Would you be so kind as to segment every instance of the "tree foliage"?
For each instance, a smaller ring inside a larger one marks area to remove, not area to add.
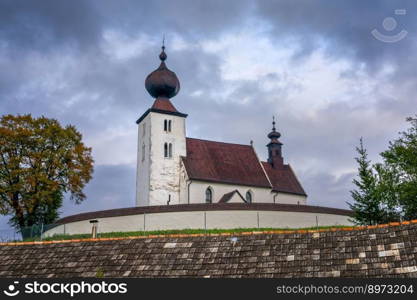
[[[57,219],[59,214],[58,210],[62,204],[64,194],[68,192],[70,196],[77,204],[86,199],[82,189],[91,178],[93,170],[93,160],[91,154],[91,148],[85,147],[82,141],[82,136],[72,124],[62,128],[57,120],[43,117],[35,118],[30,115],[5,115],[0,120],[0,214],[11,215],[10,223],[21,231],[24,227],[42,223],[46,224],[51,223]]]
[[[377,184],[376,182],[376,178],[368,160],[367,152],[363,145],[363,141],[361,137],[359,147],[355,148],[359,156],[355,158],[355,159],[358,164],[358,179],[354,179],[353,182],[357,187],[359,189],[351,191],[351,195],[355,202],[354,204],[349,204],[354,214],[355,222],[362,224],[373,224],[380,221],[382,214],[377,200],[376,189]]]
[[[385,163],[385,167],[390,174],[395,178],[394,186],[397,202],[401,211],[401,216],[406,219],[410,219],[417,218],[417,116],[413,118],[411,117],[407,118],[407,120],[412,126],[405,131],[400,132],[400,137],[394,141],[389,143],[389,149],[381,153]]]
[[[357,149],[359,156],[356,160],[358,163],[358,178],[353,181],[357,189],[350,192],[355,203],[349,204],[354,213],[355,222],[359,224],[372,224],[413,219],[417,219],[417,118],[409,118],[406,120],[412,125],[407,130],[399,133],[399,138],[390,142],[388,150],[381,153],[382,163],[371,165],[367,158],[367,154],[361,138],[360,145]]]

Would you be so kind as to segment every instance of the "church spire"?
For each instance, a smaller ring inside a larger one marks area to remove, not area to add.
[[[157,99],[166,100],[175,96],[179,92],[180,88],[180,83],[175,73],[168,69],[165,63],[166,58],[167,60],[167,55],[165,52],[165,39],[164,37],[161,49],[162,50],[159,56],[161,61],[160,66],[154,71],[148,75],[145,81],[145,86],[147,90],[151,96]]]
[[[268,162],[275,168],[276,168],[283,165],[282,148],[282,143],[278,140],[281,136],[282,135],[278,132],[277,132],[275,127],[276,121],[275,123],[275,118],[273,115],[272,127],[272,131],[268,134],[268,138],[272,141],[269,142],[267,146],[268,150]]]
[[[162,50],[159,56],[160,59],[163,63],[166,60],[167,56],[165,52],[165,34],[163,37],[162,46],[161,48]]]

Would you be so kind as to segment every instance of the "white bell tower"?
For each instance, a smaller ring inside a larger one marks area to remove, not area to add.
[[[180,84],[176,74],[168,69],[165,64],[166,56],[163,45],[161,54],[159,56],[161,60],[160,66],[146,78],[145,85],[146,89],[155,99],[153,106],[149,109],[137,120],[138,128],[138,145],[137,168],[136,201],[136,206],[165,205],[179,204],[180,192],[180,174],[181,156],[186,156],[186,140],[185,119],[188,115],[178,112],[169,99],[173,97],[179,92]]]

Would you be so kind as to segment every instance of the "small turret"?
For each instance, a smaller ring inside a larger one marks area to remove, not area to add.
[[[268,163],[270,163],[272,167],[277,168],[283,166],[282,147],[283,144],[278,140],[281,136],[281,134],[280,133],[276,131],[275,124],[275,119],[273,116],[273,120],[272,125],[273,125],[272,130],[268,135],[268,137],[271,141],[267,144],[268,152]]]

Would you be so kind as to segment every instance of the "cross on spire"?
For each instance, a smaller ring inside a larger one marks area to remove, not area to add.
[[[167,56],[164,50],[165,50],[165,34],[163,34],[162,47],[161,47],[162,49],[161,54],[159,56],[160,60],[163,62],[166,60]]]

